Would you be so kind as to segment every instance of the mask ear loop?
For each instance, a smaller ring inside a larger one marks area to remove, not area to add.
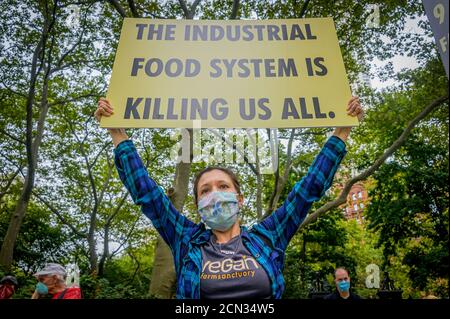
[[[213,228],[209,227],[202,219],[202,222],[205,227],[205,229],[210,230]]]

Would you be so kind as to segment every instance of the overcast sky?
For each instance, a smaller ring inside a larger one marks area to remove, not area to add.
[[[419,66],[417,61],[414,57],[410,57],[401,55],[398,55],[393,58],[385,61],[380,61],[379,59],[375,59],[372,67],[371,72],[377,74],[373,71],[382,66],[387,64],[388,62],[392,62],[394,70],[396,73],[401,71],[403,69],[414,69]],[[424,17],[420,19],[409,19],[406,24],[403,32],[422,34],[424,34],[422,30],[418,26],[418,21],[427,19]],[[383,82],[377,77],[371,78],[371,84],[373,88],[379,90],[388,86],[395,84],[395,82],[392,78],[384,82]],[[434,39],[430,39],[430,45],[435,45]]]

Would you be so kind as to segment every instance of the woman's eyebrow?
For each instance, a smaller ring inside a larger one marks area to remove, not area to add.
[[[230,184],[230,182],[225,180],[219,180],[215,182],[219,183],[223,183]],[[206,186],[208,186],[212,183],[209,182],[207,182],[203,184],[199,187],[200,189]]]

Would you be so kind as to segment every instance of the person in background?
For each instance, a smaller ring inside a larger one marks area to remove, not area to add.
[[[9,275],[3,277],[0,281],[0,299],[11,299],[15,292],[18,287],[18,283],[17,279],[13,276]]]
[[[333,299],[337,300],[346,299],[351,299],[355,300],[358,299],[362,299],[360,296],[350,291],[350,284],[351,280],[347,270],[342,267],[340,267],[335,270],[334,277],[335,277],[334,281],[336,286],[336,291],[333,293],[328,295],[323,299]]]
[[[38,281],[35,291],[32,296],[32,299],[38,299],[43,297],[49,294],[52,295],[52,299],[81,299],[81,289],[75,286],[71,287],[67,287],[65,280],[67,275],[65,268],[59,264],[53,263],[49,263],[42,269],[34,274]]]

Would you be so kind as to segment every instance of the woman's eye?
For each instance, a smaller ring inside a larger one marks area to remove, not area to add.
[[[221,185],[221,188],[224,189],[229,188],[229,186],[224,184],[225,185]]]

